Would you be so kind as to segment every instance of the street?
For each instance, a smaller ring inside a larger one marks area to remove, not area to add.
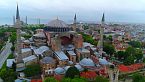
[[[10,42],[8,41],[5,46],[4,48],[0,54],[0,69],[1,69],[8,56],[10,55],[11,51],[12,43],[8,43]]]

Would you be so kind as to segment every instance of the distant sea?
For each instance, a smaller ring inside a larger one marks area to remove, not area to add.
[[[0,25],[6,25],[4,24],[13,25],[13,19],[11,18],[0,18]],[[39,20],[37,19],[27,19],[27,23],[30,24],[38,24],[39,22]],[[46,19],[40,19],[40,23],[42,24],[46,24],[50,21],[52,20]],[[67,24],[72,23],[72,20],[67,20],[65,21],[64,19],[64,22],[69,23]],[[25,24],[26,20],[25,19],[21,19],[21,22],[22,20]]]
[[[0,18],[0,25],[5,25],[5,24],[9,25],[13,25],[13,18]],[[27,23],[30,24],[38,24],[39,22],[39,20],[35,18],[36,19],[27,19]],[[107,23],[120,24],[145,24],[143,23],[133,23],[119,22],[105,22]],[[40,24],[46,24],[52,20],[49,19],[40,19]],[[84,21],[78,20],[79,22],[86,23],[100,23],[100,21],[96,22],[97,21]],[[66,23],[68,24],[72,24],[73,22],[73,20],[69,20],[65,19],[66,20],[60,19],[62,20]],[[20,19],[25,23],[26,22],[25,19]]]

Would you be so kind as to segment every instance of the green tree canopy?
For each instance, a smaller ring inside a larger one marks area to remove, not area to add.
[[[125,52],[125,56],[123,57],[125,57],[124,64],[126,65],[130,65],[136,62],[140,62],[138,61],[141,60],[143,56],[142,50],[141,49],[137,49],[132,47],[128,47]],[[135,62],[133,61],[136,60]]]
[[[17,38],[16,33],[17,32],[13,32],[10,38],[10,42],[12,42],[13,46]]]
[[[133,82],[145,82],[145,77],[141,76],[143,75],[138,74],[134,74],[132,78],[133,80]]]
[[[141,48],[142,44],[141,46],[141,42],[137,41],[130,41],[129,44],[133,47],[137,48]]]
[[[68,78],[63,78],[61,82],[88,82],[87,79],[83,78],[72,78],[74,79]]]
[[[53,77],[48,77],[43,81],[46,82],[59,82]]]
[[[6,70],[8,69],[2,69],[0,72],[0,76],[4,81],[5,82],[14,82],[14,81],[16,78],[16,73],[11,69]]]
[[[71,67],[66,71],[65,76],[66,78],[70,78],[73,79],[75,77],[80,77],[80,73],[78,69],[77,68],[73,66],[74,67]]]
[[[126,54],[124,51],[118,51],[116,54],[116,56],[119,60],[123,58],[123,60]]]
[[[96,78],[96,82],[108,82],[110,81],[106,78],[102,76],[97,76]]]
[[[103,49],[107,54],[112,55],[114,52],[115,54],[115,49],[113,45],[112,44],[104,43]]]
[[[27,77],[30,77],[40,74],[41,70],[40,65],[38,64],[32,64],[34,65],[30,65],[26,66],[26,70],[25,68],[24,72]]]
[[[135,60],[134,56],[130,56],[126,58],[123,63],[126,65],[129,65],[134,64],[134,60]]]

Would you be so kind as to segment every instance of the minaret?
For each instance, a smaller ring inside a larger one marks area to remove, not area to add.
[[[15,16],[13,16],[13,25],[15,25]]]
[[[102,57],[103,47],[103,37],[104,33],[105,21],[105,16],[103,12],[102,20],[101,20],[100,33],[100,40],[98,42],[97,46],[99,49],[100,56]]]
[[[21,25],[19,13],[18,3],[17,5],[16,16],[16,21],[15,26],[17,33],[16,31],[17,34],[17,38],[16,49],[16,53],[17,59],[16,60],[18,63],[21,55],[21,38],[20,33]]]
[[[27,26],[27,17],[27,15],[25,20],[26,22],[25,22]]]
[[[114,69],[110,68],[107,68],[107,70],[109,77],[109,82],[118,82],[119,73],[119,69],[116,67],[112,68]]]
[[[105,16],[103,12],[103,14],[101,23],[100,32],[100,37],[101,35],[100,40],[100,50],[103,51],[103,38],[104,32],[105,20]]]
[[[40,17],[38,20],[38,24],[40,25]]]
[[[77,18],[76,17],[76,13],[74,17],[73,27],[73,31],[76,31],[76,26],[77,28],[76,22]]]

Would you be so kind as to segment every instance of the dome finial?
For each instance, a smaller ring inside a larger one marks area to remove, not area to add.
[[[58,17],[57,15],[57,20],[59,20]]]

